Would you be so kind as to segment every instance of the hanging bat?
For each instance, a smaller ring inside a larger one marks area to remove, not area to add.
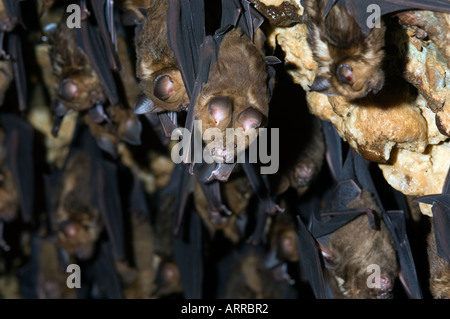
[[[152,2],[147,10],[147,14],[141,30],[137,35],[135,40],[137,60],[136,63],[136,74],[139,80],[139,86],[145,96],[144,98],[139,100],[135,107],[135,113],[140,114],[151,112],[177,112],[186,108],[189,102],[178,65],[175,58],[174,54],[167,41],[167,22],[168,0],[157,0]]]
[[[266,125],[268,120],[270,94],[268,86],[268,75],[265,57],[261,47],[257,47],[241,29],[237,28],[227,33],[221,42],[217,59],[210,72],[208,80],[198,98],[195,107],[195,118],[201,121],[201,129],[203,134],[207,129],[218,128],[225,138],[227,128],[234,128],[236,136],[234,141],[225,141],[221,138],[209,136],[202,134],[212,157],[218,163],[224,162],[229,163],[241,152],[246,149],[251,141],[244,136],[252,129],[257,129]],[[242,56],[246,56],[248,58],[243,61]]]
[[[329,198],[328,213],[312,214],[309,228],[312,234],[320,244],[323,255],[329,264],[335,279],[334,283],[337,296],[343,296],[349,298],[367,297],[384,298],[389,297],[395,278],[399,276],[410,298],[422,298],[406,233],[404,215],[402,211],[384,211],[382,204],[368,167],[368,163],[350,148],[345,162],[342,164],[342,152],[340,139],[332,125],[328,123],[323,123],[328,149],[327,157],[333,176],[338,182]],[[380,266],[381,274],[380,280],[382,284],[376,289],[369,288],[364,282],[367,278],[366,270],[368,260]],[[358,274],[352,277],[345,275],[346,271]],[[351,251],[345,252],[347,247],[353,246]],[[331,251],[329,247],[335,247],[335,252]],[[354,240],[358,236],[365,237]]]
[[[58,80],[58,86],[56,90],[56,94],[58,101],[55,105],[54,112],[56,116],[62,116],[70,110],[75,111],[80,111],[90,109],[93,105],[105,103],[106,97],[101,85],[101,80],[98,76],[85,52],[78,47],[75,29],[69,28],[66,23],[64,17],[54,30],[50,37],[51,48],[49,52],[54,73]]]
[[[340,95],[349,100],[361,98],[370,93],[376,94],[384,86],[384,73],[381,66],[384,55],[383,47],[385,28],[383,24],[378,28],[371,29],[369,35],[364,35],[361,29],[348,11],[339,4],[333,6],[325,17],[326,0],[304,0],[305,18],[309,33],[308,42],[318,66],[317,73],[313,83],[310,88],[314,91],[329,95]]]
[[[341,95],[347,99],[352,100],[365,97],[370,93],[376,94],[384,85],[384,72],[382,68],[385,25],[381,19],[383,15],[404,10],[423,9],[437,11],[450,12],[450,6],[447,1],[429,1],[425,4],[421,1],[381,1],[323,0],[319,1],[309,0],[303,0],[305,11],[305,20],[309,31],[308,42],[313,52],[314,58],[318,64],[318,70],[315,80],[311,86],[312,90],[329,95]],[[377,18],[379,25],[371,28],[368,21],[371,17],[373,4],[379,7],[381,15]]]
[[[54,221],[57,234],[56,236],[58,245],[66,250],[69,254],[77,256],[80,259],[88,259],[94,254],[96,243],[104,227],[102,219],[98,208],[92,205],[93,199],[93,194],[90,187],[91,175],[91,160],[89,154],[82,152],[75,154],[69,159],[61,177],[60,188],[60,193],[57,198],[54,210],[55,214]]]
[[[55,172],[58,177],[54,178],[60,181],[53,186],[58,188],[51,191],[55,193],[52,208],[52,217],[53,230],[61,247],[83,259],[91,257],[95,253],[99,237],[105,232],[113,250],[114,258],[119,261],[126,258],[125,250],[124,227],[121,199],[118,186],[117,164],[104,158],[95,140],[87,127],[79,119],[72,141],[68,156],[61,172]]]

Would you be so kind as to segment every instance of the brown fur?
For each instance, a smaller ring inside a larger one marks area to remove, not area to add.
[[[240,29],[235,29],[226,35],[221,43],[217,61],[213,66],[209,75],[208,81],[205,85],[201,93],[195,106],[195,118],[202,121],[202,132],[208,129],[216,127],[216,125],[207,107],[210,101],[214,97],[230,97],[232,102],[232,112],[230,124],[217,127],[221,130],[225,141],[225,131],[227,127],[236,129],[242,127],[238,120],[241,113],[249,107],[252,107],[261,113],[263,118],[261,128],[265,125],[268,117],[270,96],[267,83],[268,77],[266,65],[262,48],[256,46],[250,40]],[[207,139],[204,141],[207,143],[213,157],[218,161],[224,161],[220,154],[216,155],[215,149],[223,149],[227,151],[226,161],[232,160],[234,156],[248,147],[249,142],[241,130],[237,130],[235,133],[245,138],[245,145],[237,144],[237,152],[234,152],[235,144],[228,141],[228,145],[218,139],[214,141]]]
[[[167,20],[168,0],[156,0],[151,2],[150,6],[147,11],[147,15],[141,31],[136,38],[136,47],[137,61],[136,68],[137,76],[140,81],[139,86],[146,96],[149,97],[160,111],[178,111],[186,107],[189,101],[174,54],[167,41]],[[172,79],[175,92],[170,98],[164,101],[154,96],[154,84],[157,77],[165,74],[169,75]]]
[[[4,131],[0,128],[0,221],[12,221],[18,216],[19,202],[18,194],[12,171],[7,167],[6,162],[7,151],[3,146],[5,135]]]
[[[440,257],[437,253],[436,243],[434,233],[434,228],[433,225],[427,239],[428,245],[427,249],[429,266],[430,270],[430,278],[429,280],[430,290],[434,298],[443,299],[450,299],[450,264],[444,259]]]
[[[298,244],[297,243],[296,228],[295,224],[290,215],[284,214],[277,214],[274,218],[269,234],[270,240],[270,250],[277,250],[277,257],[284,261],[294,262],[298,262],[299,258]]]
[[[356,22],[346,9],[338,4],[332,8],[325,20],[322,18],[325,5],[324,0],[303,0],[306,22],[309,31],[308,42],[312,50],[314,58],[318,64],[317,77],[327,79],[332,86],[325,93],[331,95],[340,95],[350,100],[365,97],[371,90],[375,93],[381,89],[384,83],[384,74],[381,65],[384,55],[383,47],[385,27],[372,29],[368,36],[364,36]],[[347,64],[353,68],[353,80],[346,84],[341,82],[336,73],[340,64]]]
[[[71,156],[63,173],[60,185],[60,190],[55,205],[55,214],[54,219],[58,245],[67,250],[68,254],[73,254],[82,259],[87,259],[93,254],[97,240],[103,227],[103,225],[100,214],[97,208],[92,206],[91,180],[91,164],[89,156],[86,153],[80,152]],[[67,230],[69,226],[74,233],[70,235]]]
[[[77,89],[77,96],[72,99],[65,99],[59,96],[60,101],[64,104],[67,109],[71,109],[77,111],[89,109],[94,103],[103,103],[106,99],[99,79],[90,62],[87,56],[77,45],[76,40],[75,30],[67,27],[64,15],[62,20],[58,25],[54,33],[52,34],[50,42],[52,46],[49,52],[53,70],[60,84],[65,80],[70,81],[76,85]]]
[[[332,256],[328,260],[328,270],[331,276],[331,284],[336,298],[362,299],[377,298],[386,298],[391,297],[390,292],[367,287],[367,278],[371,274],[367,272],[367,267],[372,264],[379,265],[382,275],[387,275],[393,286],[394,280],[398,274],[398,267],[394,242],[390,233],[385,225],[381,220],[379,209],[376,204],[370,193],[364,190],[361,194],[361,197],[349,204],[349,207],[360,208],[366,207],[373,210],[379,225],[379,229],[372,229],[369,224],[368,218],[366,214],[360,215],[350,222],[337,230],[330,236],[327,253]]]

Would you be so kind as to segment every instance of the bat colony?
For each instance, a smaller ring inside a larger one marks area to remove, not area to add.
[[[341,96],[348,100],[374,98],[386,85],[384,37],[389,30],[383,19],[398,11],[417,9],[450,12],[449,5],[440,1],[371,1],[381,6],[380,28],[367,29],[362,23],[367,1],[345,0],[302,0],[303,16],[298,15],[290,2],[284,2],[285,18],[271,14],[270,7],[257,0],[102,0],[90,1],[38,0],[0,0],[0,228],[0,280],[16,280],[20,298],[206,298],[291,299],[450,298],[449,207],[450,176],[441,193],[416,199],[434,206],[431,223],[424,217],[420,225],[427,253],[419,255],[420,245],[407,236],[413,224],[404,196],[385,184],[379,186],[381,173],[342,140],[331,124],[320,120],[307,112],[304,93],[287,74],[282,54],[267,45],[265,32],[271,27],[304,23],[309,31],[308,43],[319,69],[309,89],[331,96]],[[250,130],[259,134],[261,128],[280,128],[280,166],[275,175],[259,174],[260,163],[249,162]],[[216,161],[195,163],[190,160],[196,142],[180,134],[181,128],[202,130],[202,149]],[[81,265],[81,288],[70,292],[64,283],[68,264]],[[182,163],[174,164],[170,160],[172,133],[186,142]],[[224,136],[232,127],[237,132],[232,143],[204,133],[212,128]],[[32,115],[47,123],[43,130],[33,125]],[[80,27],[72,28],[67,22],[79,13]],[[8,298],[14,295],[0,284],[0,297]],[[378,266],[375,281],[369,281],[373,265]],[[232,162],[239,154],[245,156],[245,163]],[[80,11],[65,10],[73,2]]]

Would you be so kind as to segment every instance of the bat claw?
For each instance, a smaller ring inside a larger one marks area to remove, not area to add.
[[[159,108],[155,106],[154,102],[144,94],[141,94],[137,96],[133,112],[133,114],[140,115],[140,114],[153,113],[159,112],[160,110]]]

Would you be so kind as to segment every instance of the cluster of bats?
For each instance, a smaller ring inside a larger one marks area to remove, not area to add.
[[[4,0],[0,2],[0,67],[2,108],[0,114],[0,277],[13,273],[19,278],[21,295],[26,298],[62,297],[64,290],[47,281],[49,263],[42,262],[42,252],[50,245],[54,258],[52,268],[63,274],[69,263],[81,265],[81,288],[72,293],[79,298],[277,298],[393,298],[397,297],[422,298],[425,290],[415,266],[417,261],[408,236],[412,222],[406,197],[381,182],[379,171],[341,140],[333,126],[308,114],[303,91],[289,80],[280,51],[266,46],[265,32],[272,18],[259,9],[259,1],[235,0],[132,0],[58,1]],[[383,54],[385,25],[371,30],[364,27],[367,1],[303,0],[304,15],[289,20],[308,25],[310,45],[319,70],[310,90],[354,100],[374,95],[384,87]],[[280,170],[274,175],[260,175],[259,164],[248,160],[248,139],[244,145],[227,143],[202,134],[214,164],[192,161],[193,140],[186,141],[182,163],[174,165],[168,184],[152,194],[146,192],[137,173],[146,164],[139,164],[153,146],[169,153],[171,135],[182,127],[192,131],[216,128],[223,132],[232,127],[243,134],[253,128],[280,128]],[[25,47],[34,29],[48,45],[54,83],[48,88],[54,123],[51,132],[56,139],[66,115],[76,112],[79,118],[63,166],[56,168],[41,162],[42,141],[25,118],[29,102],[27,95],[32,69]],[[433,222],[428,238],[427,293],[436,298],[449,298],[449,204],[450,177],[441,193],[417,199],[433,206]],[[436,0],[424,4],[414,1],[377,1],[384,17],[401,10],[422,9],[450,12],[448,2]],[[120,150],[123,144],[135,158],[135,167],[125,166]],[[368,284],[369,266],[380,267],[375,287]],[[39,21],[57,11],[58,20],[41,27]],[[228,163],[240,154],[245,154],[245,163]],[[80,18],[80,27],[71,27],[67,20]],[[40,13],[24,15],[26,5]],[[159,261],[154,276],[148,274],[155,261]],[[75,13],[65,10],[72,3],[78,4]],[[194,127],[194,120],[202,120],[202,127]],[[125,66],[131,60],[132,73]]]

